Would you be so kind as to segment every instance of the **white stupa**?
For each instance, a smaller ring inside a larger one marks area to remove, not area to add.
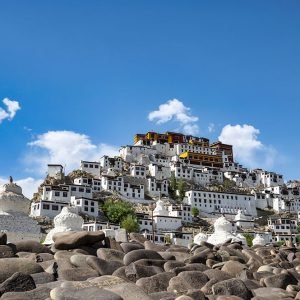
[[[164,205],[164,202],[160,199],[156,202],[156,206],[154,210],[153,211],[153,216],[168,216],[169,214],[169,213],[166,209]]]
[[[208,237],[205,233],[200,232],[200,233],[197,234],[194,238],[194,243],[198,244],[199,246],[202,241],[207,241]]]
[[[232,233],[232,224],[223,216],[222,216],[215,221],[214,226],[214,232],[207,240],[207,242],[212,244],[214,245],[223,243],[229,239],[231,239],[234,241],[239,241],[243,242],[245,241]]]
[[[60,213],[54,219],[54,225],[55,227],[48,233],[44,242],[44,244],[49,245],[53,243],[53,236],[55,233],[71,231],[79,231],[83,230],[82,226],[84,222],[83,218],[77,214],[77,212],[76,208],[72,207],[64,207]]]
[[[266,246],[264,245],[266,245],[266,241],[265,240],[260,234],[256,234],[256,235],[252,242],[254,247],[254,245]]]
[[[22,188],[12,181],[14,180],[10,176],[10,182],[1,186],[0,187],[0,230],[6,233],[8,238],[8,242],[14,242],[27,239],[35,240],[40,241],[41,236],[40,227],[37,222],[28,216],[30,208],[31,201],[22,194]]]

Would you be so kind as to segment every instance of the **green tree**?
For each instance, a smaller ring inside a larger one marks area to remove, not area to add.
[[[128,215],[135,216],[135,211],[133,206],[129,203],[124,201],[118,200],[115,201],[110,199],[106,201],[102,207],[102,209],[104,213],[109,220],[110,221],[114,223],[121,223],[123,219],[125,219]]]
[[[246,239],[247,244],[250,248],[253,244],[253,241],[254,237],[249,233],[244,233],[243,235]]]
[[[172,174],[169,181],[169,186],[168,190],[170,198],[175,199],[176,199],[177,182],[176,178],[173,172]]]
[[[183,201],[183,200],[185,196],[185,181],[181,179],[178,182],[177,187],[179,195],[179,200],[182,201]]]
[[[121,228],[122,228],[126,229],[128,233],[134,232],[138,232],[139,230],[139,225],[137,219],[132,215],[127,215],[121,222]]]
[[[296,241],[298,245],[300,242],[300,235],[296,235]]]
[[[191,213],[193,217],[197,217],[199,214],[199,209],[195,207],[192,207],[191,212]]]
[[[300,233],[300,225],[298,225],[297,228],[298,233]]]

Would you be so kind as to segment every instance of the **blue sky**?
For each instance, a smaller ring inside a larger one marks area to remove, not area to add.
[[[128,1],[10,1],[1,1],[0,10],[0,124],[0,182],[11,174],[29,189],[45,174],[45,164],[57,160],[71,170],[81,155],[85,160],[87,155],[94,159],[105,152],[114,154],[119,145],[131,143],[135,132],[175,130],[191,131],[214,140],[232,141],[236,144],[235,153],[239,161],[250,167],[261,167],[282,173],[286,179],[299,179],[300,159],[299,123],[300,69],[300,1]],[[8,110],[10,106],[4,103],[4,99],[18,102],[20,109]],[[156,111],[155,118],[149,119],[151,113]]]

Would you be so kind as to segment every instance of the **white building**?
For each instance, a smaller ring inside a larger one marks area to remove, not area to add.
[[[226,193],[209,191],[197,190],[191,190],[186,192],[186,196],[184,200],[185,203],[197,208],[201,211],[207,213],[215,213],[236,214],[240,210],[246,215],[253,216],[257,215],[255,203],[255,197],[250,194],[246,194]]]
[[[84,171],[91,174],[97,178],[101,177],[100,176],[100,164],[101,163],[97,162],[81,161],[80,168],[80,170]]]
[[[290,241],[295,242],[296,240],[296,235],[298,234],[297,225],[298,227],[298,222],[297,218],[280,217],[276,216],[277,217],[273,216],[268,219],[268,227],[272,232],[272,238],[273,242],[286,241]]]
[[[167,179],[171,177],[171,168],[168,166],[161,165],[157,164],[151,163],[148,167],[150,175],[150,176],[154,177],[159,180]]]
[[[167,179],[162,180],[158,180],[154,177],[148,177],[147,180],[147,186],[146,193],[151,197],[157,197],[161,195],[162,196],[168,196],[168,190],[169,184]]]
[[[73,207],[77,207],[79,212],[80,212],[91,217],[98,217],[98,209],[99,211],[98,205],[98,201],[96,201],[90,198],[72,196],[71,199],[71,204]]]
[[[132,164],[130,167],[130,175],[134,177],[141,178],[146,178],[146,167],[142,165],[136,164]]]
[[[167,208],[169,212],[169,215],[175,217],[180,217],[183,223],[192,222],[191,207],[190,205],[182,204],[178,205],[169,205]]]
[[[123,162],[122,158],[118,156],[112,157],[110,157],[106,155],[105,155],[100,158],[100,164],[102,169],[105,170],[112,169],[116,171],[122,171],[123,166]]]
[[[47,174],[49,177],[53,177],[57,179],[62,179],[64,175],[63,168],[63,166],[59,164],[48,164],[48,169]]]

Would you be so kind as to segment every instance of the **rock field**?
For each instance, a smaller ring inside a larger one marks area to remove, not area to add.
[[[53,239],[55,243],[50,246],[46,246],[34,241],[23,240],[14,244],[7,243],[7,238],[5,233],[0,234],[0,300],[85,300],[89,299],[114,300],[160,300],[203,300],[207,299],[226,300],[300,299],[300,251],[292,245],[286,246],[256,246],[251,248],[229,241],[221,245],[212,245],[206,242],[193,246],[189,249],[185,247],[172,245],[157,245],[147,240],[141,234],[130,234],[129,242],[118,242],[105,236],[103,232],[92,232],[80,231],[55,234]]]

